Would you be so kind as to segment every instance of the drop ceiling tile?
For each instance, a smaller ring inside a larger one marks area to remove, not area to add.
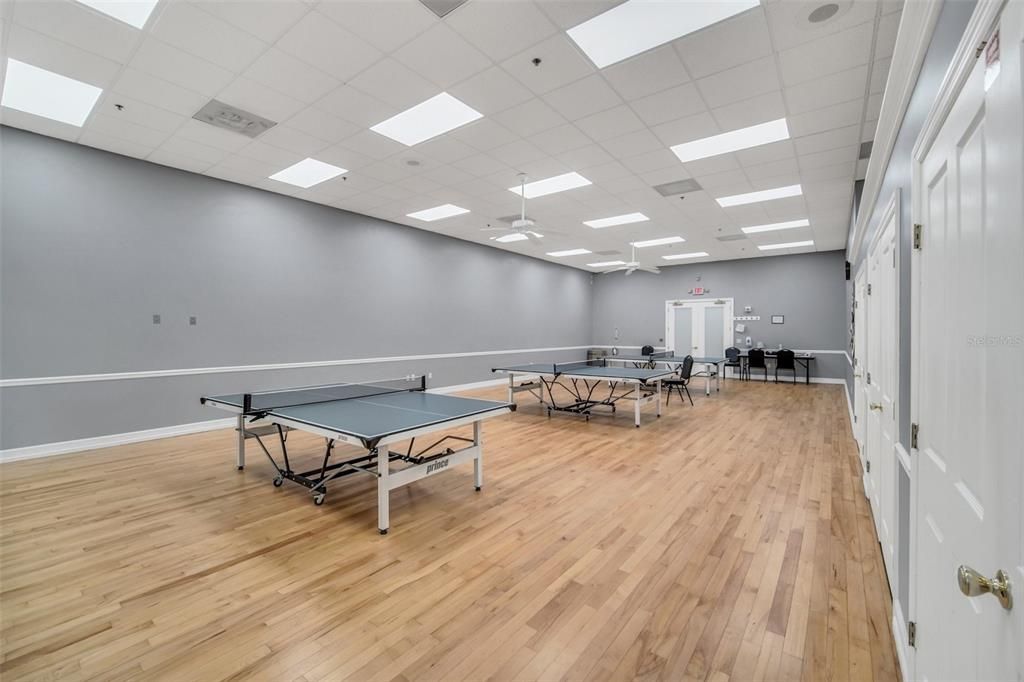
[[[490,118],[485,117],[461,127],[449,133],[453,137],[470,145],[480,151],[486,151],[513,141],[517,139],[516,135]]]
[[[494,120],[519,136],[527,137],[566,123],[565,119],[549,106],[539,99],[535,98],[517,106],[495,115]]]
[[[380,51],[351,32],[340,27],[317,10],[307,14],[286,33],[277,43],[277,47],[305,62],[341,80],[347,80],[377,61],[382,55]]]
[[[738,169],[740,166],[734,154],[724,154],[716,156],[702,159],[683,164],[683,166],[689,174],[700,182],[702,177],[716,174],[721,172]]]
[[[126,63],[142,35],[137,29],[77,2],[29,2],[17,2],[15,6],[17,24],[57,40],[120,63]]]
[[[673,47],[669,44],[645,52],[603,69],[601,73],[620,95],[628,100],[633,100],[666,90],[685,83],[691,79]]]
[[[203,122],[190,118],[183,122],[175,132],[176,136],[211,147],[229,152],[237,152],[252,143],[251,138],[241,134],[212,126]]]
[[[756,190],[766,189],[781,186],[786,186],[799,183],[799,167],[797,159],[792,157],[755,165],[744,165],[744,171]]]
[[[409,147],[369,130],[364,130],[342,141],[344,146],[355,151],[378,160],[403,152]]]
[[[191,116],[174,113],[148,104],[115,92],[105,91],[101,96],[94,110],[94,115],[101,113],[108,114],[124,121],[156,130],[171,133],[177,130]],[[122,106],[121,110],[116,109],[118,104]]]
[[[418,104],[438,94],[438,87],[413,71],[397,60],[390,58],[386,58],[378,62],[348,81],[347,85],[359,90],[402,111]]]
[[[580,80],[552,91],[543,97],[544,101],[563,116],[570,120],[577,120],[584,117],[613,107],[622,104],[622,100],[611,88],[600,74],[594,74]]]
[[[721,196],[753,191],[752,186],[741,168],[700,176],[698,180],[703,188],[712,196]]]
[[[758,96],[711,110],[712,116],[722,131],[734,130],[786,117],[786,109],[784,99],[781,91],[776,90]]]
[[[866,23],[848,30],[821,38],[782,52],[778,56],[783,83],[788,87],[867,64],[870,58],[872,31],[872,24]]]
[[[676,170],[679,168],[679,160],[669,149],[661,149],[630,157],[622,160],[623,165],[633,172],[641,175],[648,172],[669,168]]]
[[[557,32],[558,28],[531,2],[522,1],[516,2],[485,1],[475,0],[465,4],[446,17],[444,21],[468,41],[493,60],[500,61],[508,58],[535,44]]]
[[[862,117],[863,103],[860,99],[851,101],[796,115],[788,119],[789,128],[792,136],[796,138],[848,126],[859,125]]]
[[[591,144],[593,141],[572,124],[565,124],[529,137],[529,141],[552,155]]]
[[[543,94],[595,72],[593,65],[580,52],[565,33],[558,33],[536,45],[502,62],[500,66],[537,94]],[[531,61],[536,58],[541,59],[541,63],[536,66]]]
[[[288,151],[294,152],[304,157],[317,157],[318,152],[330,146],[330,143],[318,138],[309,135],[286,124],[280,124],[260,135],[260,140],[267,144],[279,147]]]
[[[202,173],[207,176],[212,177],[242,185],[254,185],[262,179],[260,176],[241,170],[229,167],[221,163],[208,168]]]
[[[807,217],[808,210],[805,202],[802,196],[764,202],[763,206],[768,216],[769,222],[779,222],[799,219]]]
[[[359,90],[346,85],[341,87],[326,95],[316,103],[316,107],[334,115],[363,127],[369,128],[399,113],[400,109],[394,105],[388,104]]]
[[[573,27],[606,11],[623,2],[625,0],[544,0],[537,4],[553,23],[563,30]]]
[[[851,164],[857,159],[859,151],[859,145],[854,146],[840,147],[814,153],[800,154],[798,157],[798,161],[801,171],[809,171],[828,166],[843,163]]]
[[[261,180],[281,170],[284,166],[282,162],[271,162],[258,160],[232,153],[210,169],[220,169],[226,172],[230,171],[236,177],[243,175],[248,177],[255,181]]]
[[[230,71],[166,44],[152,37],[147,37],[143,41],[129,65],[142,72],[156,76],[185,89],[199,93],[208,98],[214,97],[235,77]]]
[[[373,158],[347,148],[340,144],[336,144],[322,150],[317,153],[317,159],[330,164],[353,171],[359,171],[363,168],[376,162]]]
[[[695,81],[706,104],[712,109],[759,95],[781,89],[774,56],[769,56]]]
[[[182,156],[205,164],[203,170],[214,164],[218,163],[230,155],[226,151],[191,141],[176,135],[168,139],[154,154]]]
[[[268,47],[264,42],[224,21],[189,4],[178,2],[166,4],[153,24],[150,31],[152,35],[168,44],[239,74]]]
[[[414,147],[415,151],[431,159],[447,164],[472,156],[478,153],[474,147],[449,135],[443,135],[419,144]]]
[[[763,7],[757,7],[678,40],[672,43],[693,78],[702,78],[773,54]]]
[[[259,57],[242,75],[284,94],[298,101],[309,104],[318,100],[341,85],[336,79],[276,48],[270,48]]]
[[[317,10],[325,15],[347,30],[359,36],[378,49],[385,52],[391,52],[439,22],[438,18],[418,0],[388,0],[384,3],[380,0],[325,0],[317,5]]]
[[[643,123],[626,104],[595,114],[579,120],[576,125],[586,134],[593,139],[599,142],[616,138],[645,127]]]
[[[362,169],[360,173],[385,184],[374,191],[377,192],[386,192],[385,187],[389,184],[411,176],[414,172],[409,167],[384,160],[373,164]]]
[[[6,47],[6,56],[107,90],[114,81],[121,67],[117,62],[59,41],[13,23],[9,29]]]
[[[682,85],[630,102],[631,109],[649,126],[654,126],[677,118],[689,116],[706,110],[706,106],[695,84],[687,83]]]
[[[878,31],[876,35],[876,43],[873,57],[876,60],[892,57],[901,17],[900,13],[885,15],[880,19],[879,24]]]
[[[814,153],[859,144],[860,125],[851,125],[851,126],[805,136],[795,140],[797,153],[801,156]]]
[[[460,184],[471,179],[478,174],[467,172],[453,165],[441,165],[431,170],[428,175],[429,179],[440,186],[452,186],[458,190]],[[456,205],[461,205],[451,199],[444,203],[456,203]],[[493,172],[499,172],[504,169],[499,168],[491,170]],[[423,193],[427,193],[425,189]]]
[[[783,140],[735,152],[734,155],[741,165],[745,167],[758,165],[770,162],[795,158],[796,152],[794,141],[790,140]]]
[[[104,133],[94,128],[86,129],[80,136],[78,142],[85,145],[122,155],[137,158],[144,158],[154,151],[155,147],[128,139],[136,136],[131,129],[120,131],[124,133],[116,136]],[[136,130],[140,126],[131,126]]]
[[[722,132],[709,111],[671,121],[655,126],[651,130],[666,146],[670,146],[710,136]]]
[[[193,3],[199,8],[256,37],[266,43],[273,43],[289,28],[310,11],[310,6],[300,0],[247,0],[243,2],[226,2],[222,0],[198,0]]]
[[[871,67],[870,88],[870,93],[875,94],[884,92],[891,63],[891,58],[885,58],[874,61]]]
[[[866,86],[868,70],[868,66],[862,66],[837,73],[784,89],[784,95],[790,114],[796,114],[814,110],[825,106],[862,98]]]
[[[517,168],[521,164],[543,158],[547,155],[535,146],[525,140],[518,140],[489,151],[489,154],[499,161],[513,168]],[[509,186],[516,183],[513,181]]]
[[[202,173],[209,168],[212,164],[204,160],[195,158],[181,154],[165,149],[157,149],[150,154],[145,160],[162,165],[194,173]]]
[[[808,19],[810,13],[820,5],[813,2],[779,2],[767,4],[766,9],[774,43],[777,50],[784,50],[818,40],[822,40],[842,31],[873,21],[877,6],[876,2],[855,2],[838,2],[839,10],[832,18],[820,23],[811,23]]]
[[[122,72],[112,88],[112,93],[116,93],[141,104],[142,102],[165,111],[190,117],[207,103],[210,98],[202,94],[173,84],[158,77],[144,73],[136,69],[126,67]]]
[[[259,140],[255,140],[237,152],[237,156],[250,159],[271,165],[275,168],[274,172],[284,169],[302,160],[303,156],[287,150],[267,144]],[[226,163],[232,161],[230,157],[221,162]]]
[[[306,134],[330,142],[336,142],[355,134],[360,128],[352,123],[313,107],[307,107],[286,121],[288,126]]]
[[[488,116],[522,103],[532,98],[533,94],[523,85],[500,67],[493,66],[448,89],[449,93],[469,106]]]
[[[217,100],[276,122],[283,121],[294,115],[303,109],[305,105],[257,82],[244,77],[240,77],[235,80],[218,95]]]
[[[643,186],[652,188],[663,184],[672,183],[688,179],[691,177],[687,169],[677,162],[675,166],[667,166],[657,169],[646,171],[638,176],[643,183]],[[664,198],[659,192],[658,196]]]
[[[451,164],[453,167],[466,173],[471,176],[476,177],[486,176],[501,172],[513,173],[507,165],[486,154],[478,154],[456,161]]]
[[[665,145],[647,129],[641,129],[623,136],[602,142],[601,146],[616,158],[622,159],[659,150],[668,151]]]
[[[393,57],[443,89],[453,85],[491,66],[492,62],[483,54],[471,45],[444,23],[438,23],[393,53]]]
[[[585,169],[607,163],[611,161],[613,157],[601,147],[595,144],[588,145],[557,153],[553,155],[555,159],[573,169]],[[584,177],[594,180],[584,173]]]

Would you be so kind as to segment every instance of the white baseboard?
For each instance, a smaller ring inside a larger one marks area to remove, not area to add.
[[[198,433],[225,428],[233,428],[235,424],[234,418],[218,419],[130,432],[57,442],[0,450],[0,464],[10,462],[81,452],[158,439]],[[429,390],[434,393],[446,394],[508,384],[506,379],[493,379],[484,381],[440,387]]]
[[[892,624],[894,641],[902,680],[910,680],[909,661],[908,659],[910,654],[907,639],[907,627],[902,615],[902,609],[898,599],[893,599],[893,613]]]
[[[856,443],[856,433],[854,412],[849,391],[849,387],[844,378],[843,383],[847,385],[844,389],[844,395],[845,395],[849,413],[851,431]]]

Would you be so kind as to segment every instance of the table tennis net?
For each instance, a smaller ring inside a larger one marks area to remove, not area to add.
[[[412,377],[360,383],[341,383],[243,394],[243,412],[249,414],[291,407],[344,400],[357,399],[396,393],[425,390],[425,376]]]

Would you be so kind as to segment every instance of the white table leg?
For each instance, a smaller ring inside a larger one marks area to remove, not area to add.
[[[380,534],[387,534],[389,527],[389,478],[390,468],[389,451],[386,445],[377,447],[378,494],[378,526]]]
[[[634,414],[635,412],[635,425],[638,429],[640,426],[640,411],[642,395],[641,384],[638,382],[635,389]]]
[[[478,453],[474,461],[474,470],[475,490],[481,491],[483,480],[483,466],[482,459],[483,455],[482,446],[482,422],[476,421],[473,428],[474,438],[474,444],[478,449]]]
[[[514,402],[514,374],[509,373],[509,377],[507,397],[507,402],[512,403]]]
[[[711,364],[705,364],[705,392],[706,396],[710,397],[711,371]]]
[[[244,469],[245,463],[245,422],[244,415],[239,414],[237,418],[237,452],[236,461],[237,469],[240,470]]]

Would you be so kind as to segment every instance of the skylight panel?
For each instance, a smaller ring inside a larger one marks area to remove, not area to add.
[[[445,204],[439,206],[407,214],[408,217],[428,222],[430,222],[471,212],[469,210],[452,204]]]
[[[85,123],[102,92],[101,88],[13,59],[8,57],[5,82],[3,87],[2,106],[79,127]]]
[[[807,240],[805,241],[800,241],[794,242],[763,245],[759,245],[758,248],[763,251],[764,251],[811,246],[815,245],[813,240]]]
[[[526,198],[534,198],[593,184],[587,179],[574,171],[564,174],[528,183],[524,186]],[[518,195],[523,195],[520,186],[507,188]]]
[[[685,242],[684,238],[680,236],[671,236],[673,237],[668,237],[649,240],[632,242],[631,245],[640,248],[666,245]]]
[[[648,221],[648,217],[642,213],[638,212],[626,214],[606,218],[584,221],[584,225],[597,229],[626,224]]]
[[[139,29],[143,28],[159,0],[76,0],[80,3],[127,24]]]
[[[768,201],[802,195],[802,186],[799,184],[741,194],[721,197],[716,199],[721,207],[728,207]]]
[[[665,260],[677,260],[695,258],[701,257],[705,257],[709,255],[707,252],[699,251],[701,252],[696,252],[676,254],[661,256]]]
[[[579,255],[583,255],[593,253],[589,250],[581,248],[573,249],[552,252],[548,252],[547,255],[549,256],[558,258]]]
[[[414,145],[450,131],[484,116],[445,91],[431,98],[372,127],[371,130],[409,146]]]
[[[568,30],[567,33],[598,68],[603,68],[696,31],[757,6],[758,0],[676,0],[670,1],[630,0]]]
[[[788,229],[809,226],[809,219],[800,219],[790,221],[752,226],[740,228],[743,233],[750,234]]]
[[[306,159],[272,175],[268,178],[303,188],[308,188],[345,173],[348,170],[310,158]]]
[[[672,146],[671,149],[682,163],[754,147],[790,138],[786,118],[775,120]]]

